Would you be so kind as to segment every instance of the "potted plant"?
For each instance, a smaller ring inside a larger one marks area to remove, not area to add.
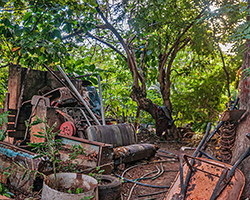
[[[43,124],[42,130],[35,135],[35,136],[40,138],[44,138],[44,142],[36,143],[29,143],[28,145],[32,147],[33,149],[38,155],[32,159],[41,158],[47,159],[50,164],[51,162],[53,174],[46,176],[42,173],[38,172],[35,173],[42,175],[44,178],[42,196],[41,200],[61,199],[59,200],[82,199],[98,199],[98,184],[97,180],[92,177],[86,175],[74,173],[58,173],[58,170],[62,161],[60,158],[60,151],[63,145],[62,141],[56,137],[61,131],[52,132],[56,125],[56,123],[51,126],[48,125],[46,117],[42,120],[36,116],[36,120],[35,120],[29,125],[32,126],[39,124]],[[84,151],[81,146],[77,147],[73,147],[73,152],[69,159],[74,160],[78,155]]]

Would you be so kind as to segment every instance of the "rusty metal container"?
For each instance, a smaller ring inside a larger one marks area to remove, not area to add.
[[[72,173],[57,173],[57,175],[58,187],[65,188],[69,188],[73,187],[78,188],[82,188],[84,192],[83,193],[75,194],[66,193],[57,191],[58,190],[53,189],[48,185],[47,185],[44,180],[43,184],[43,188],[41,200],[79,200],[83,199],[98,200],[98,183],[96,179],[87,175]],[[54,184],[55,180],[54,178],[54,174],[52,174],[48,176],[49,183],[50,182]]]
[[[209,200],[211,197],[221,174],[224,168],[232,169],[232,166],[221,162],[212,160],[205,159],[195,160],[194,169],[196,170],[193,172],[188,185],[187,190],[186,196],[185,200]],[[243,173],[239,169],[235,169],[235,173],[230,182],[218,197],[217,200],[239,200],[245,184],[245,179]],[[181,191],[180,185],[180,173],[178,173],[173,183],[165,197],[164,200],[176,200],[181,199],[180,195]],[[184,174],[184,181],[189,167],[188,167],[186,163],[183,168]]]
[[[126,163],[149,158],[154,156],[156,152],[157,148],[155,145],[151,144],[135,144],[126,146],[119,147],[114,149],[114,159],[116,164],[122,163]]]
[[[119,124],[117,125],[104,125],[106,126],[101,125],[95,126],[91,126],[87,128],[87,135],[89,140],[92,141],[96,141],[111,144],[115,147],[124,146],[132,144],[135,144],[137,140],[136,137],[136,133],[134,128],[132,124]]]

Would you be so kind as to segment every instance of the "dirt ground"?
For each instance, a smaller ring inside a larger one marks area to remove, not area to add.
[[[151,178],[139,181],[142,183],[155,186],[163,186],[170,187],[174,181],[177,174],[179,170],[179,163],[177,159],[168,154],[164,153],[158,151],[155,156],[149,160],[144,160],[136,163],[132,163],[125,165],[120,166],[117,172],[118,173],[131,180],[140,178],[144,176],[147,177],[151,177]],[[147,187],[145,186],[127,182],[125,181],[123,184],[122,200],[158,200],[162,200],[166,194],[168,189],[167,188],[163,188]],[[162,141],[160,138],[153,134],[143,132],[145,133],[138,135],[138,143],[152,143],[158,146],[160,150],[162,150],[178,155],[181,147],[186,146],[191,146],[195,145],[191,140],[191,138],[183,138],[178,142],[175,140]],[[212,155],[215,155],[215,145],[209,145],[207,149]],[[194,150],[186,150],[185,153],[192,156]],[[146,174],[151,173],[148,175]]]

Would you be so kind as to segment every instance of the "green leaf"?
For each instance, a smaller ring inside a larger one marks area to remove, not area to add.
[[[78,194],[83,193],[83,189],[81,188],[77,188],[76,190],[76,194]]]
[[[28,12],[24,15],[23,20],[24,21],[28,20],[28,17],[29,19],[32,15],[32,12]]]
[[[21,178],[21,181],[24,179],[28,171],[28,169],[26,169]]]

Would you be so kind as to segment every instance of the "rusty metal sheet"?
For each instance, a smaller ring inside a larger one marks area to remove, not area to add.
[[[238,121],[241,117],[246,111],[247,110],[229,110],[225,111],[221,117],[221,119],[219,120],[224,121]]]
[[[5,171],[10,173],[12,174],[8,177],[10,185],[21,191],[26,192],[32,191],[32,186],[35,180],[33,179],[34,175],[32,172],[30,175],[30,179],[28,179],[28,173],[23,180],[21,180],[25,170],[21,168],[19,168],[15,165],[13,164],[14,162],[19,163],[23,165],[27,165],[24,163],[27,163],[30,170],[32,169],[37,170],[40,168],[41,163],[41,159],[33,159],[33,157],[37,155],[33,153],[10,144],[4,142],[0,142],[0,172],[4,172]],[[6,170],[7,167],[11,167],[10,168]]]
[[[114,159],[116,164],[123,163],[131,162],[139,160],[148,158],[154,156],[156,152],[157,148],[155,145],[145,143],[147,144],[136,144],[120,147],[114,149]]]
[[[79,164],[91,167],[94,167],[112,162],[113,158],[113,149],[112,145],[107,144],[103,143],[90,141],[85,139],[60,134],[58,135],[64,144],[73,146],[74,145],[79,146],[80,144],[84,150],[85,148],[85,151],[86,155],[80,155],[82,160],[78,160]],[[68,155],[65,155],[69,153],[64,152],[63,155],[64,159],[67,159]]]
[[[195,171],[193,172],[188,185],[187,190],[186,196],[186,200],[209,200],[211,197],[221,174],[224,168],[232,169],[232,166],[221,162],[207,159],[200,159],[195,161],[194,167]],[[217,199],[220,200],[236,200],[240,198],[243,189],[245,184],[245,179],[243,173],[238,169],[236,169],[235,174],[232,179],[229,185],[227,185],[224,191],[220,195]],[[164,200],[176,200],[181,199],[180,195],[181,191],[180,184],[180,173],[178,173],[176,178],[168,192],[164,198]],[[185,164],[183,169],[184,173],[184,181],[186,176],[188,169],[187,163]]]

